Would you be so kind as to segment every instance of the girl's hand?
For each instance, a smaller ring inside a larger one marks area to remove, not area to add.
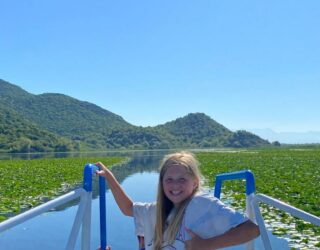
[[[211,250],[207,244],[205,239],[203,239],[196,234],[192,231],[191,230],[186,228],[186,230],[191,237],[191,240],[189,240],[185,241],[185,249],[188,250]]]
[[[104,165],[102,162],[98,162],[94,164],[98,167],[99,167],[100,170],[96,170],[96,174],[103,177],[107,177],[107,174],[110,173],[110,170],[105,166]]]

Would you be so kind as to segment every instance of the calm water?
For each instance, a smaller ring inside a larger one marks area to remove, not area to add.
[[[63,207],[59,208],[55,211],[43,214],[5,232],[0,235],[0,250],[17,250],[21,249],[28,250],[42,249],[53,250],[57,250],[65,248],[77,209],[77,202],[72,202]],[[113,171],[122,186],[131,198],[135,201],[154,201],[156,197],[156,193],[158,177],[157,169],[162,158],[169,151],[134,151],[130,152],[103,152],[74,154],[26,155],[2,155],[2,158],[23,158],[25,159],[47,157],[74,157],[97,156],[129,156],[133,159],[124,165],[115,167]],[[128,250],[137,249],[137,242],[134,231],[133,219],[122,215],[117,206],[109,189],[106,190],[107,209],[107,240],[109,245],[111,245],[113,250]],[[100,243],[99,234],[99,201],[97,197],[97,182],[95,179],[92,206],[92,221],[91,244],[91,249],[96,249]],[[271,235],[272,244],[274,249],[289,249],[285,240],[276,238]],[[256,249],[263,249],[261,241],[257,240],[255,244]],[[81,250],[80,243],[80,234],[76,248]],[[245,249],[243,246],[227,249]]]

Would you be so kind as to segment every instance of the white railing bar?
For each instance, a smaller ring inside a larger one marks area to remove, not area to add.
[[[92,192],[89,192],[85,195],[87,196],[87,200],[91,201],[90,202],[86,202],[85,208],[85,212],[83,217],[82,230],[82,237],[81,248],[82,250],[86,250],[90,249],[91,230],[91,209],[92,201],[91,203],[92,197]]]
[[[263,194],[258,194],[253,198],[255,199],[277,208],[284,211],[289,213],[292,215],[301,219],[309,222],[315,225],[320,226],[320,218],[316,216],[299,209],[289,205],[283,202],[276,199]]]
[[[259,227],[260,235],[261,236],[264,247],[265,250],[272,250],[271,244],[268,236],[267,229],[266,229],[264,221],[259,208],[259,200],[255,199],[255,197],[251,200],[251,204],[253,208],[255,215],[255,219]]]
[[[51,209],[77,198],[86,192],[83,188],[79,188],[66,194],[56,198],[43,204],[29,210],[23,213],[9,219],[1,223],[0,224],[0,233],[15,226],[24,222],[34,217],[50,210]]]
[[[81,199],[78,208],[74,221],[69,237],[68,242],[66,248],[66,250],[73,250],[75,247],[75,245],[79,231],[80,228],[83,220],[83,218],[85,211],[86,205],[88,201],[88,196],[85,194],[84,193],[81,197]]]
[[[251,203],[252,200],[254,196],[254,193],[249,194],[251,195],[246,195],[246,213],[249,219],[255,222],[255,218],[253,209]],[[254,240],[252,240],[246,243],[246,250],[253,250],[255,249],[254,244]]]

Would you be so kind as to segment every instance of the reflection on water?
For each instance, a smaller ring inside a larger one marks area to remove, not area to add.
[[[123,150],[119,151],[100,151],[78,152],[61,152],[55,153],[51,152],[47,153],[0,153],[0,160],[26,160],[46,158],[73,158],[80,157],[78,158],[105,157],[128,157],[131,159],[129,161],[118,165],[113,168],[113,172],[117,179],[121,183],[126,178],[131,175],[135,173],[150,172],[158,170],[159,164],[163,156],[174,151],[166,150]],[[57,207],[52,210],[56,211],[60,211],[72,206],[79,204],[79,198]],[[97,198],[99,194],[99,184],[97,176],[96,178],[93,178],[93,199]],[[74,189],[81,187],[83,183],[79,183],[81,184],[75,186]]]
[[[119,164],[113,167],[112,170],[113,173],[119,182],[121,183],[128,177],[134,174],[139,173],[146,173],[157,172],[159,167],[160,162],[167,151],[156,154],[152,154],[148,153],[138,154],[135,151],[135,156],[131,156],[130,160],[122,164]],[[93,180],[93,190],[92,195],[95,200],[99,195],[99,181],[97,175]],[[79,198],[70,202],[55,208],[54,211],[58,211],[62,210],[71,206],[77,205],[79,202]],[[108,184],[106,187],[107,191],[109,189]],[[126,157],[129,155],[122,155]],[[83,184],[79,185],[80,186]]]
[[[122,150],[120,151],[99,151],[77,152],[59,152],[37,153],[0,153],[0,160],[27,159],[25,160],[44,158],[73,158],[78,157],[82,158],[87,157],[106,157],[110,156],[123,157],[143,157],[163,155],[174,151],[166,150]]]

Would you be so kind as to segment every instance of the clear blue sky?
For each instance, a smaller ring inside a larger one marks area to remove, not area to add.
[[[163,0],[159,1],[145,0],[90,1],[76,0],[42,0],[32,1],[0,0],[0,78],[15,84],[34,94],[49,92],[62,93],[81,100],[89,101],[119,115],[132,124],[144,126],[161,124],[193,112],[203,112],[230,129],[270,128],[276,131],[302,131],[320,130],[320,1],[281,0],[223,1],[211,0],[189,1]]]

